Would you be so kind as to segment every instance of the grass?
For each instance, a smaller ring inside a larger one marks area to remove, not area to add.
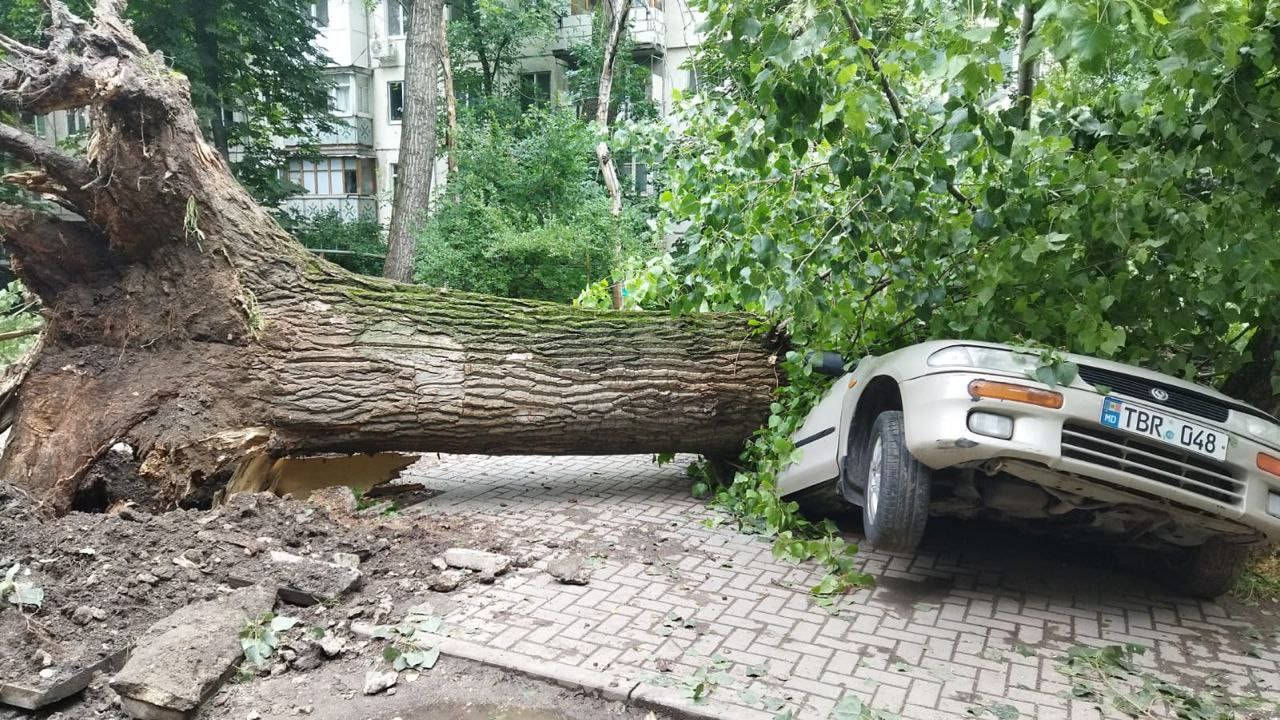
[[[1271,548],[1255,556],[1235,587],[1233,594],[1245,601],[1280,601],[1280,548]]]

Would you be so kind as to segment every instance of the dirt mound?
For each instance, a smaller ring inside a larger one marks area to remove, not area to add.
[[[0,688],[7,683],[45,687],[71,680],[87,669],[119,656],[153,623],[189,603],[215,597],[224,586],[261,573],[268,556],[286,554],[333,563],[335,553],[358,556],[367,594],[387,585],[427,592],[434,572],[428,561],[447,547],[463,545],[501,551],[503,543],[471,520],[426,528],[386,517],[364,517],[265,494],[244,494],[233,497],[224,507],[209,511],[180,510],[154,515],[127,506],[114,514],[71,513],[54,521],[40,518],[27,499],[12,487],[0,485],[0,579],[14,566],[14,578],[43,596],[41,602],[19,606],[0,598]]]

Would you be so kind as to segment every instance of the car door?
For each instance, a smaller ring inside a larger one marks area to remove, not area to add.
[[[833,480],[839,476],[838,458],[840,441],[841,416],[849,381],[854,374],[850,373],[838,378],[833,385],[808,415],[801,427],[792,437],[800,458],[781,472],[777,482],[778,493],[785,496],[827,481]]]

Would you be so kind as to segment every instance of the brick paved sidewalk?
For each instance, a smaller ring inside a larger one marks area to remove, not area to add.
[[[1152,581],[1124,573],[1070,545],[1026,537],[982,523],[934,523],[921,552],[913,557],[862,551],[863,568],[879,578],[878,588],[856,592],[834,612],[816,605],[806,591],[821,576],[815,567],[773,560],[769,543],[714,524],[717,515],[690,497],[682,462],[659,468],[646,457],[558,458],[448,456],[416,465],[405,478],[444,492],[407,513],[475,514],[520,538],[556,547],[577,544],[598,554],[600,564],[587,586],[563,586],[538,569],[518,570],[490,586],[472,586],[451,596],[458,603],[446,618],[457,641],[499,650],[528,667],[580,677],[587,672],[624,695],[665,687],[664,697],[685,697],[688,679],[706,673],[711,703],[700,706],[684,698],[685,707],[743,720],[791,711],[796,718],[827,718],[837,703],[850,694],[878,709],[921,720],[1008,715],[1010,705],[1025,719],[1112,717],[1076,698],[1054,661],[1073,645],[1141,644],[1151,649],[1140,661],[1187,684],[1225,682],[1236,693],[1280,702],[1280,617],[1233,601],[1198,602],[1168,594]]]

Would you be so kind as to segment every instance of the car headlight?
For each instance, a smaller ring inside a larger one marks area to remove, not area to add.
[[[1034,355],[1001,349],[975,346],[957,345],[938,350],[929,356],[927,363],[930,367],[971,367],[1022,374],[1034,373],[1039,361]]]
[[[1280,447],[1280,427],[1274,423],[1251,415],[1245,415],[1246,426],[1246,430],[1248,434],[1256,439],[1273,447]]]

